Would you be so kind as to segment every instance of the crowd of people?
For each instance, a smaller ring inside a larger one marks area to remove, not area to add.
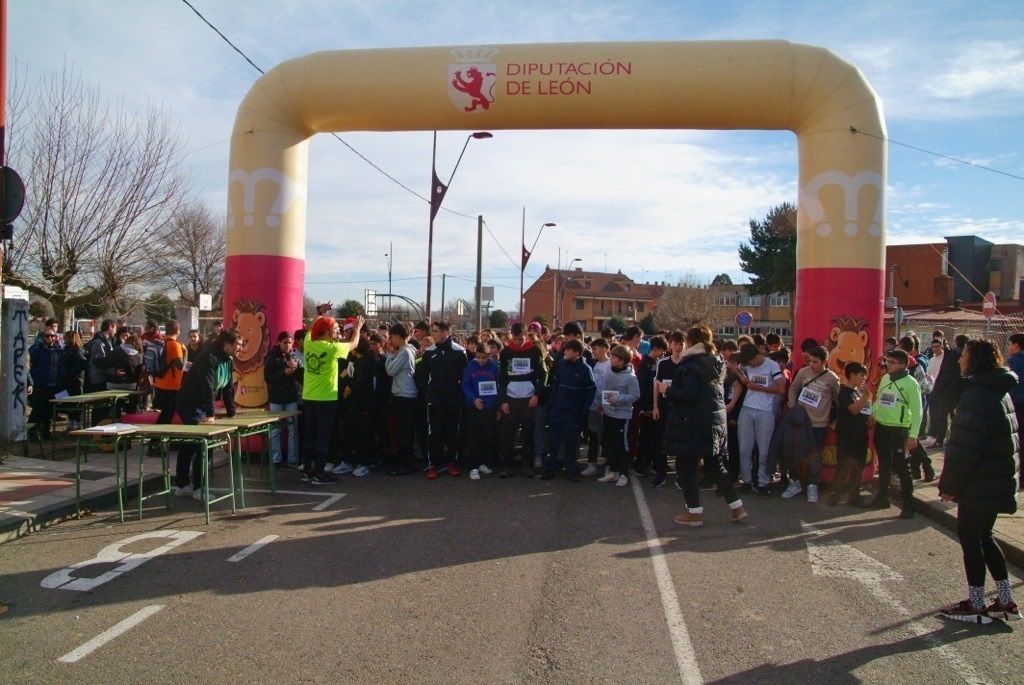
[[[1008,584],[1005,561],[991,534],[996,514],[1015,512],[1024,397],[1024,333],[1009,336],[1007,369],[1002,351],[989,341],[956,336],[952,345],[936,330],[924,350],[916,334],[886,340],[885,351],[873,369],[852,361],[840,366],[841,377],[830,368],[828,350],[813,338],[801,342],[799,365],[776,334],[716,340],[705,325],[646,337],[635,325],[619,336],[609,329],[590,339],[575,322],[551,332],[540,323],[514,323],[506,333],[487,330],[456,336],[447,322],[367,326],[361,317],[340,320],[330,316],[333,305],[325,302],[308,328],[280,332],[263,365],[270,410],[300,410],[299,416],[271,434],[271,458],[278,468],[296,468],[300,480],[315,485],[337,483],[339,476],[367,477],[376,469],[393,477],[421,473],[431,480],[468,471],[471,481],[487,476],[598,481],[623,488],[639,478],[656,488],[666,485],[672,464],[686,507],[675,521],[684,526],[704,526],[701,487],[714,487],[736,522],[749,516],[740,494],[819,500],[823,453],[833,431],[837,467],[827,504],[887,509],[893,470],[900,483],[901,519],[914,517],[913,481],[937,478],[926,449],[945,447],[945,466],[938,485],[942,497],[959,503],[959,529],[970,598],[941,612],[951,618],[984,623],[993,617],[1020,618]],[[60,336],[51,319],[30,351],[33,421],[43,431],[50,429],[50,397],[104,388],[151,387],[160,422],[212,422],[217,397],[233,416],[232,358],[245,343],[237,331],[222,331],[204,344],[195,330],[183,344],[176,321],[169,322],[162,336],[151,321],[140,336],[110,320],[85,347],[74,331]],[[179,450],[175,495],[200,497],[198,451]],[[877,454],[878,488],[870,502],[861,497],[863,475]],[[986,608],[983,591],[986,567],[997,581],[998,599]]]

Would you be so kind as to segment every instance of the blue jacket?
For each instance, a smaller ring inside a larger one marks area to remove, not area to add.
[[[1018,379],[1017,385],[1011,390],[1010,395],[1015,406],[1019,406],[1024,405],[1024,352],[1020,352],[1009,356],[1008,363],[1009,368],[1015,373]]]
[[[562,357],[556,363],[556,367],[552,374],[552,381],[549,404],[551,408],[583,414],[587,412],[595,396],[596,388],[592,368],[581,359],[571,362]]]
[[[62,365],[63,352],[62,348],[56,345],[49,347],[43,342],[36,342],[29,348],[30,368],[30,373],[34,387],[38,389],[45,388],[56,389],[61,385]]]
[[[496,361],[490,359],[482,366],[473,359],[467,364],[462,375],[461,386],[467,408],[473,406],[476,399],[481,399],[486,409],[493,409],[497,404],[498,398],[497,389],[500,373],[500,367]],[[492,390],[485,391],[490,394],[480,394],[480,382],[489,383]]]

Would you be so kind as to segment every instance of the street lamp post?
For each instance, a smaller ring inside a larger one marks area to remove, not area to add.
[[[559,249],[557,267],[553,281],[552,323],[552,327],[559,325],[563,325],[561,321],[562,313],[561,301],[559,298],[559,292],[561,289],[561,283],[562,279],[561,272],[563,269],[561,262],[561,246]],[[565,266],[566,271],[574,264],[583,260],[577,257],[568,262]]]
[[[389,252],[384,255],[388,260],[388,322],[391,323],[392,313],[392,277],[393,255],[393,242],[389,242]]]
[[[426,303],[426,316],[428,323],[432,322],[431,296],[432,292],[432,254],[434,223],[435,218],[440,208],[447,191],[469,143],[473,139],[488,139],[494,137],[491,133],[483,131],[474,132],[468,136],[452,171],[447,183],[442,183],[437,175],[436,166],[436,155],[437,133],[434,130],[433,141],[431,190],[430,201],[430,212],[428,240],[427,280]]]
[[[528,251],[525,244],[525,207],[523,208],[522,231],[522,250],[520,287],[519,298],[519,320],[525,324],[524,289],[524,278],[526,266],[544,228],[557,226],[552,222],[547,222],[542,224],[534,241],[530,249]]]

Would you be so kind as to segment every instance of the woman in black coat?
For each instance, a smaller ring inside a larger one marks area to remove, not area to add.
[[[727,425],[723,384],[725,373],[724,363],[712,342],[710,329],[703,326],[691,328],[686,335],[686,348],[676,369],[671,385],[659,383],[659,392],[663,392],[666,402],[664,448],[667,455],[676,457],[678,478],[683,489],[687,510],[675,518],[676,522],[684,525],[703,526],[703,509],[700,504],[697,470],[702,458],[705,462],[705,471],[716,474],[718,490],[728,503],[734,522],[745,518],[747,514],[732,484],[732,479],[724,465],[728,455]]]
[[[64,334],[65,345],[61,367],[61,388],[71,396],[81,395],[83,391],[86,371],[88,363],[80,335],[77,331],[69,331]],[[79,410],[68,410],[69,430],[73,430],[81,427]]]
[[[969,590],[968,599],[940,611],[942,615],[950,619],[983,624],[992,622],[992,616],[1009,620],[1020,620],[1021,615],[1012,595],[1004,555],[993,538],[992,531],[998,513],[1012,514],[1016,511],[1017,473],[1020,451],[1016,416],[1008,393],[1017,383],[1016,376],[1003,366],[1002,354],[990,341],[972,339],[964,348],[959,361],[960,371],[967,380],[952,421],[939,488],[941,499],[958,503],[957,529],[962,549]],[[996,582],[998,597],[986,608],[983,601],[986,566]]]

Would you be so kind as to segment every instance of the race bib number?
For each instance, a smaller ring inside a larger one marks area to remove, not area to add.
[[[871,416],[872,412],[871,405],[866,403],[862,408],[859,413],[862,415]]]
[[[817,408],[820,406],[822,399],[821,393],[808,387],[804,387],[801,391],[799,396],[798,401],[803,404],[813,408]]]
[[[183,368],[183,371],[186,372],[190,371],[190,370],[192,366],[192,362],[190,361],[186,361]]]
[[[511,362],[511,375],[527,375],[531,373],[532,369],[531,359],[527,358],[512,358]]]
[[[478,395],[482,397],[497,396],[497,381],[478,381]]]
[[[769,377],[766,375],[759,374],[750,377],[750,382],[756,385],[763,387],[769,387],[770,385]]]
[[[616,405],[619,395],[619,391],[610,390],[606,390],[602,392],[602,403],[605,405]]]
[[[673,383],[673,379],[664,379],[661,381],[666,387],[671,387],[672,383]]]
[[[883,391],[880,395],[879,402],[882,407],[889,408],[895,408],[898,403],[898,397],[897,393],[890,391]]]

